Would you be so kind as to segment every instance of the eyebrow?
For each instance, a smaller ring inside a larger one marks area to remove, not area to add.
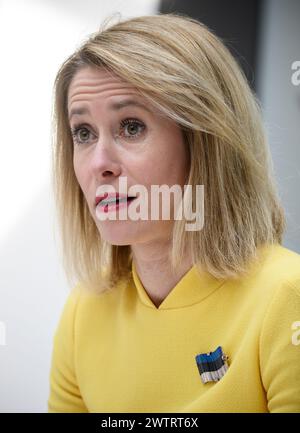
[[[117,102],[110,104],[109,109],[114,110],[116,111],[128,106],[136,106],[142,108],[147,111],[150,112],[152,111],[146,106],[140,102],[132,99],[125,99],[125,100]],[[77,107],[79,108],[75,108],[70,111],[69,120],[71,119],[73,115],[77,115],[88,114],[90,113],[89,109],[84,107]]]

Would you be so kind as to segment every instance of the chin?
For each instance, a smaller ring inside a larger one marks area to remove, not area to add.
[[[136,241],[137,235],[133,233],[129,233],[128,227],[123,226],[119,226],[116,224],[111,224],[109,227],[106,223],[104,226],[103,222],[100,227],[99,223],[97,226],[102,239],[110,244],[115,245],[130,245]]]

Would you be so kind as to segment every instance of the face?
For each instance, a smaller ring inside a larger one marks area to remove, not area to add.
[[[92,216],[103,239],[114,245],[132,245],[169,239],[174,220],[130,220],[99,220],[95,202],[96,190],[103,185],[110,185],[118,192],[119,178],[126,176],[128,188],[139,184],[146,188],[151,206],[151,185],[180,185],[182,189],[188,172],[187,150],[180,128],[172,121],[163,116],[140,95],[134,87],[107,70],[86,67],[77,72],[70,84],[68,94],[68,108],[70,127],[72,131],[74,156],[73,161],[75,174],[84,195]]]

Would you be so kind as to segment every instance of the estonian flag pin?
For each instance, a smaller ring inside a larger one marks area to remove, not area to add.
[[[199,354],[195,357],[197,365],[200,375],[201,379],[204,384],[211,381],[217,382],[223,377],[226,372],[228,368],[228,362],[227,364],[228,357],[223,351],[220,345],[216,350],[212,352]]]

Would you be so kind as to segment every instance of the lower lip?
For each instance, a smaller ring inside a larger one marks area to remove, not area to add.
[[[134,200],[135,199],[127,201],[116,203],[118,204],[108,204],[104,205],[98,204],[97,208],[101,211],[100,212],[108,213],[110,211],[115,211],[124,208],[128,207]]]

